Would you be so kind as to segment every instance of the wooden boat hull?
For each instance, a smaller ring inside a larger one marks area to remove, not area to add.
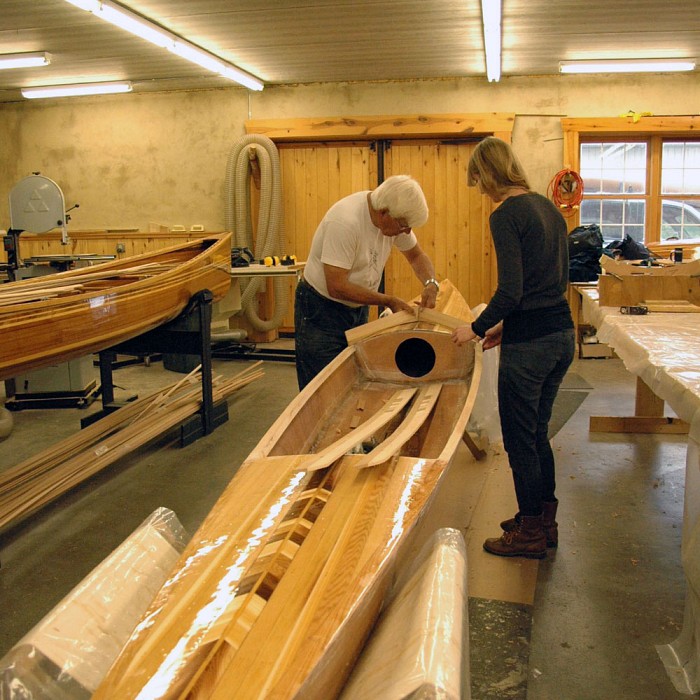
[[[478,385],[482,350],[475,343],[457,348],[448,332],[421,323],[412,323],[356,341],[298,395],[250,454],[188,546],[172,574],[93,698],[317,698],[327,700],[337,695],[379,611],[399,549],[406,543],[433,498],[466,428]]]
[[[90,267],[2,285],[0,291],[0,379],[9,378],[40,367],[72,359],[98,351],[137,336],[174,318],[184,309],[192,295],[204,289],[209,289],[217,300],[223,297],[230,286],[229,262],[230,252],[230,233],[220,236],[200,239],[146,254]]]

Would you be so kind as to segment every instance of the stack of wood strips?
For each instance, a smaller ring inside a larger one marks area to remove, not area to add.
[[[6,289],[0,288],[0,314],[5,310],[9,311],[10,305],[44,300],[84,293],[89,290],[95,290],[107,286],[111,287],[117,284],[124,284],[163,273],[173,269],[180,261],[174,259],[170,261],[165,260],[159,263],[151,263],[115,270],[106,270],[82,274],[78,280],[74,277],[61,277],[61,275],[53,275],[28,279],[19,287],[15,285]]]
[[[215,301],[223,299],[232,284],[229,272],[231,234],[196,240],[166,249],[161,249],[123,260],[115,260],[92,267],[78,268],[1,285],[0,298],[0,379],[15,377],[32,370],[91,354],[138,336],[176,318],[185,308],[194,295],[207,290]]]
[[[129,403],[83,430],[0,474],[0,529],[31,514],[110,464],[176,426],[198,411],[201,406],[201,376],[198,369],[164,389]],[[259,362],[229,379],[213,377],[213,401],[219,401],[263,375]]]

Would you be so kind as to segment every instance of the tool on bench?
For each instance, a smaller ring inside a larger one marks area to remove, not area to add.
[[[295,265],[297,260],[295,255],[284,255],[282,256],[267,256],[259,261],[261,265],[262,264],[269,267],[272,266],[276,266],[280,265],[285,266]]]
[[[626,315],[644,315],[648,313],[648,307],[641,305],[632,305],[628,306],[620,306],[620,313]]]
[[[254,260],[254,256],[248,247],[234,247],[231,251],[231,267],[248,267]]]

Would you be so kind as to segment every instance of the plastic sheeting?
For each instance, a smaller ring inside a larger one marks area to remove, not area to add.
[[[642,378],[657,396],[667,402],[679,417],[690,424],[690,435],[696,442],[700,442],[700,314],[690,313],[651,313],[641,316],[621,314],[617,308],[598,306],[596,289],[582,289],[583,317],[596,327],[598,339],[612,347],[631,373]]]
[[[469,700],[469,683],[465,681],[465,694],[461,693],[462,676],[469,678],[468,667],[462,674],[462,663],[468,664],[467,562],[464,538],[458,530],[445,528],[437,531],[425,545],[413,564],[394,586],[383,612],[341,696],[341,700],[365,700],[370,697],[388,700],[440,698],[444,700]]]
[[[498,405],[498,372],[500,356],[500,346],[483,352],[482,365],[482,370],[478,393],[472,410],[468,426],[469,430],[485,435],[491,444],[502,443],[502,435]],[[483,303],[472,309],[476,317],[487,307]]]
[[[676,689],[685,694],[700,693],[700,389],[700,313],[651,313],[640,316],[622,315],[617,308],[599,306],[597,290],[584,288],[582,310],[585,319],[596,327],[599,339],[612,347],[630,372],[642,378],[657,396],[667,402],[676,414],[690,425],[686,463],[683,528],[681,554],[687,589],[683,628],[678,638],[670,644],[657,646],[657,651]]]
[[[657,651],[675,688],[681,693],[692,694],[700,692],[700,447],[693,439],[689,440],[686,469],[684,518],[681,551],[682,563],[686,575],[687,589],[683,626],[681,633],[672,643],[656,646]]]
[[[0,700],[81,700],[90,698],[177,560],[186,543],[186,535],[174,512],[161,507],[153,513],[115,550],[86,577],[0,660]]]

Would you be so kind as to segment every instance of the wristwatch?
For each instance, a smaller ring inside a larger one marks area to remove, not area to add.
[[[436,288],[438,292],[440,288],[440,286],[438,280],[434,278],[430,278],[424,282],[424,287],[426,287],[431,284],[433,284]]]

